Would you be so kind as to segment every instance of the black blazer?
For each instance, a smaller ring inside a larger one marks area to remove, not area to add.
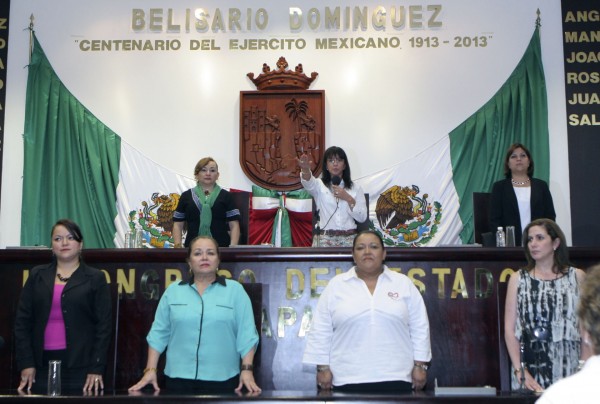
[[[106,366],[107,354],[112,332],[112,314],[110,293],[104,272],[81,263],[65,286],[62,294],[61,303],[65,325],[67,346],[66,353],[67,358],[65,366],[69,368],[81,368],[85,373],[103,374]],[[56,274],[56,263],[33,267],[23,288],[17,310],[15,324],[16,357],[18,370],[34,367],[38,369],[42,368],[45,329],[50,314]]]
[[[520,217],[517,199],[510,179],[505,179],[494,183],[491,194],[490,205],[490,222],[491,230],[495,233],[497,227],[515,226],[515,242],[517,246],[521,246],[523,229],[521,228]],[[535,178],[531,178],[531,194],[530,201],[532,221],[539,218],[547,218],[555,221],[556,215],[551,194],[546,182]]]

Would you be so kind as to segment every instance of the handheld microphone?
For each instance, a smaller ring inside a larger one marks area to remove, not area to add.
[[[341,178],[338,176],[333,176],[332,175],[331,180],[332,185],[339,186],[341,182]],[[339,198],[336,196],[335,195],[336,203],[339,203]]]

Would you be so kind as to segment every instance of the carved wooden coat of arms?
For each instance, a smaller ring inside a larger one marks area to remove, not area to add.
[[[304,74],[302,64],[297,65],[294,71],[287,69],[288,63],[282,56],[277,63],[277,69],[273,70],[265,63],[259,76],[255,78],[253,73],[246,74],[257,87],[257,91],[240,91],[240,164],[246,175],[256,184],[264,188],[281,191],[288,191],[300,188],[300,171],[296,158],[304,153],[309,154],[315,165],[313,172],[318,176],[321,171],[321,160],[324,147],[325,129],[324,90],[308,90],[309,86],[316,78],[318,74],[313,71],[310,78]]]

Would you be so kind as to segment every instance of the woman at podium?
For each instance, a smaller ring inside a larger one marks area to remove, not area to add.
[[[240,211],[236,208],[228,191],[221,189],[217,182],[219,176],[218,165],[212,157],[204,157],[196,165],[193,173],[197,183],[195,187],[183,192],[173,216],[173,236],[175,248],[188,247],[191,240],[200,235],[213,237],[221,247],[225,247],[238,245],[240,236]],[[184,228],[187,224],[186,242],[182,244]]]
[[[522,242],[522,230],[530,221],[540,218],[556,219],[552,196],[546,182],[539,179],[533,178],[534,168],[534,163],[529,150],[523,145],[517,142],[509,147],[505,157],[504,166],[505,179],[494,183],[491,194],[490,205],[490,228],[495,232],[498,227],[515,226],[515,245],[520,246]]]
[[[323,156],[323,171],[320,179],[314,178],[311,171],[312,162],[306,154],[302,155],[298,160],[301,171],[301,182],[303,186],[312,196],[316,204],[318,215],[318,227],[313,239],[313,247],[352,246],[352,242],[357,232],[357,222],[364,222],[367,218],[367,211],[366,200],[362,188],[354,183],[351,178],[350,165],[345,151],[341,147],[332,146],[327,149]]]

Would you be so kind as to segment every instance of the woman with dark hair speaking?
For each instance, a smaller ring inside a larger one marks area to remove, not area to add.
[[[367,218],[367,211],[366,200],[362,188],[354,183],[351,178],[350,167],[346,153],[341,147],[332,146],[326,150],[323,156],[323,170],[321,179],[314,178],[311,171],[312,162],[306,154],[302,155],[298,160],[301,171],[301,182],[304,188],[312,195],[319,213],[319,233],[313,239],[313,246],[352,246],[352,242],[357,231],[357,222],[364,222]]]
[[[534,162],[528,149],[520,143],[515,143],[509,147],[505,157],[504,166],[505,179],[494,183],[491,194],[490,207],[490,225],[493,232],[499,227],[515,226],[515,242],[518,247],[522,242],[521,238],[522,230],[533,220],[540,218],[556,219],[552,196],[546,182],[539,179],[533,178],[534,168]]]

